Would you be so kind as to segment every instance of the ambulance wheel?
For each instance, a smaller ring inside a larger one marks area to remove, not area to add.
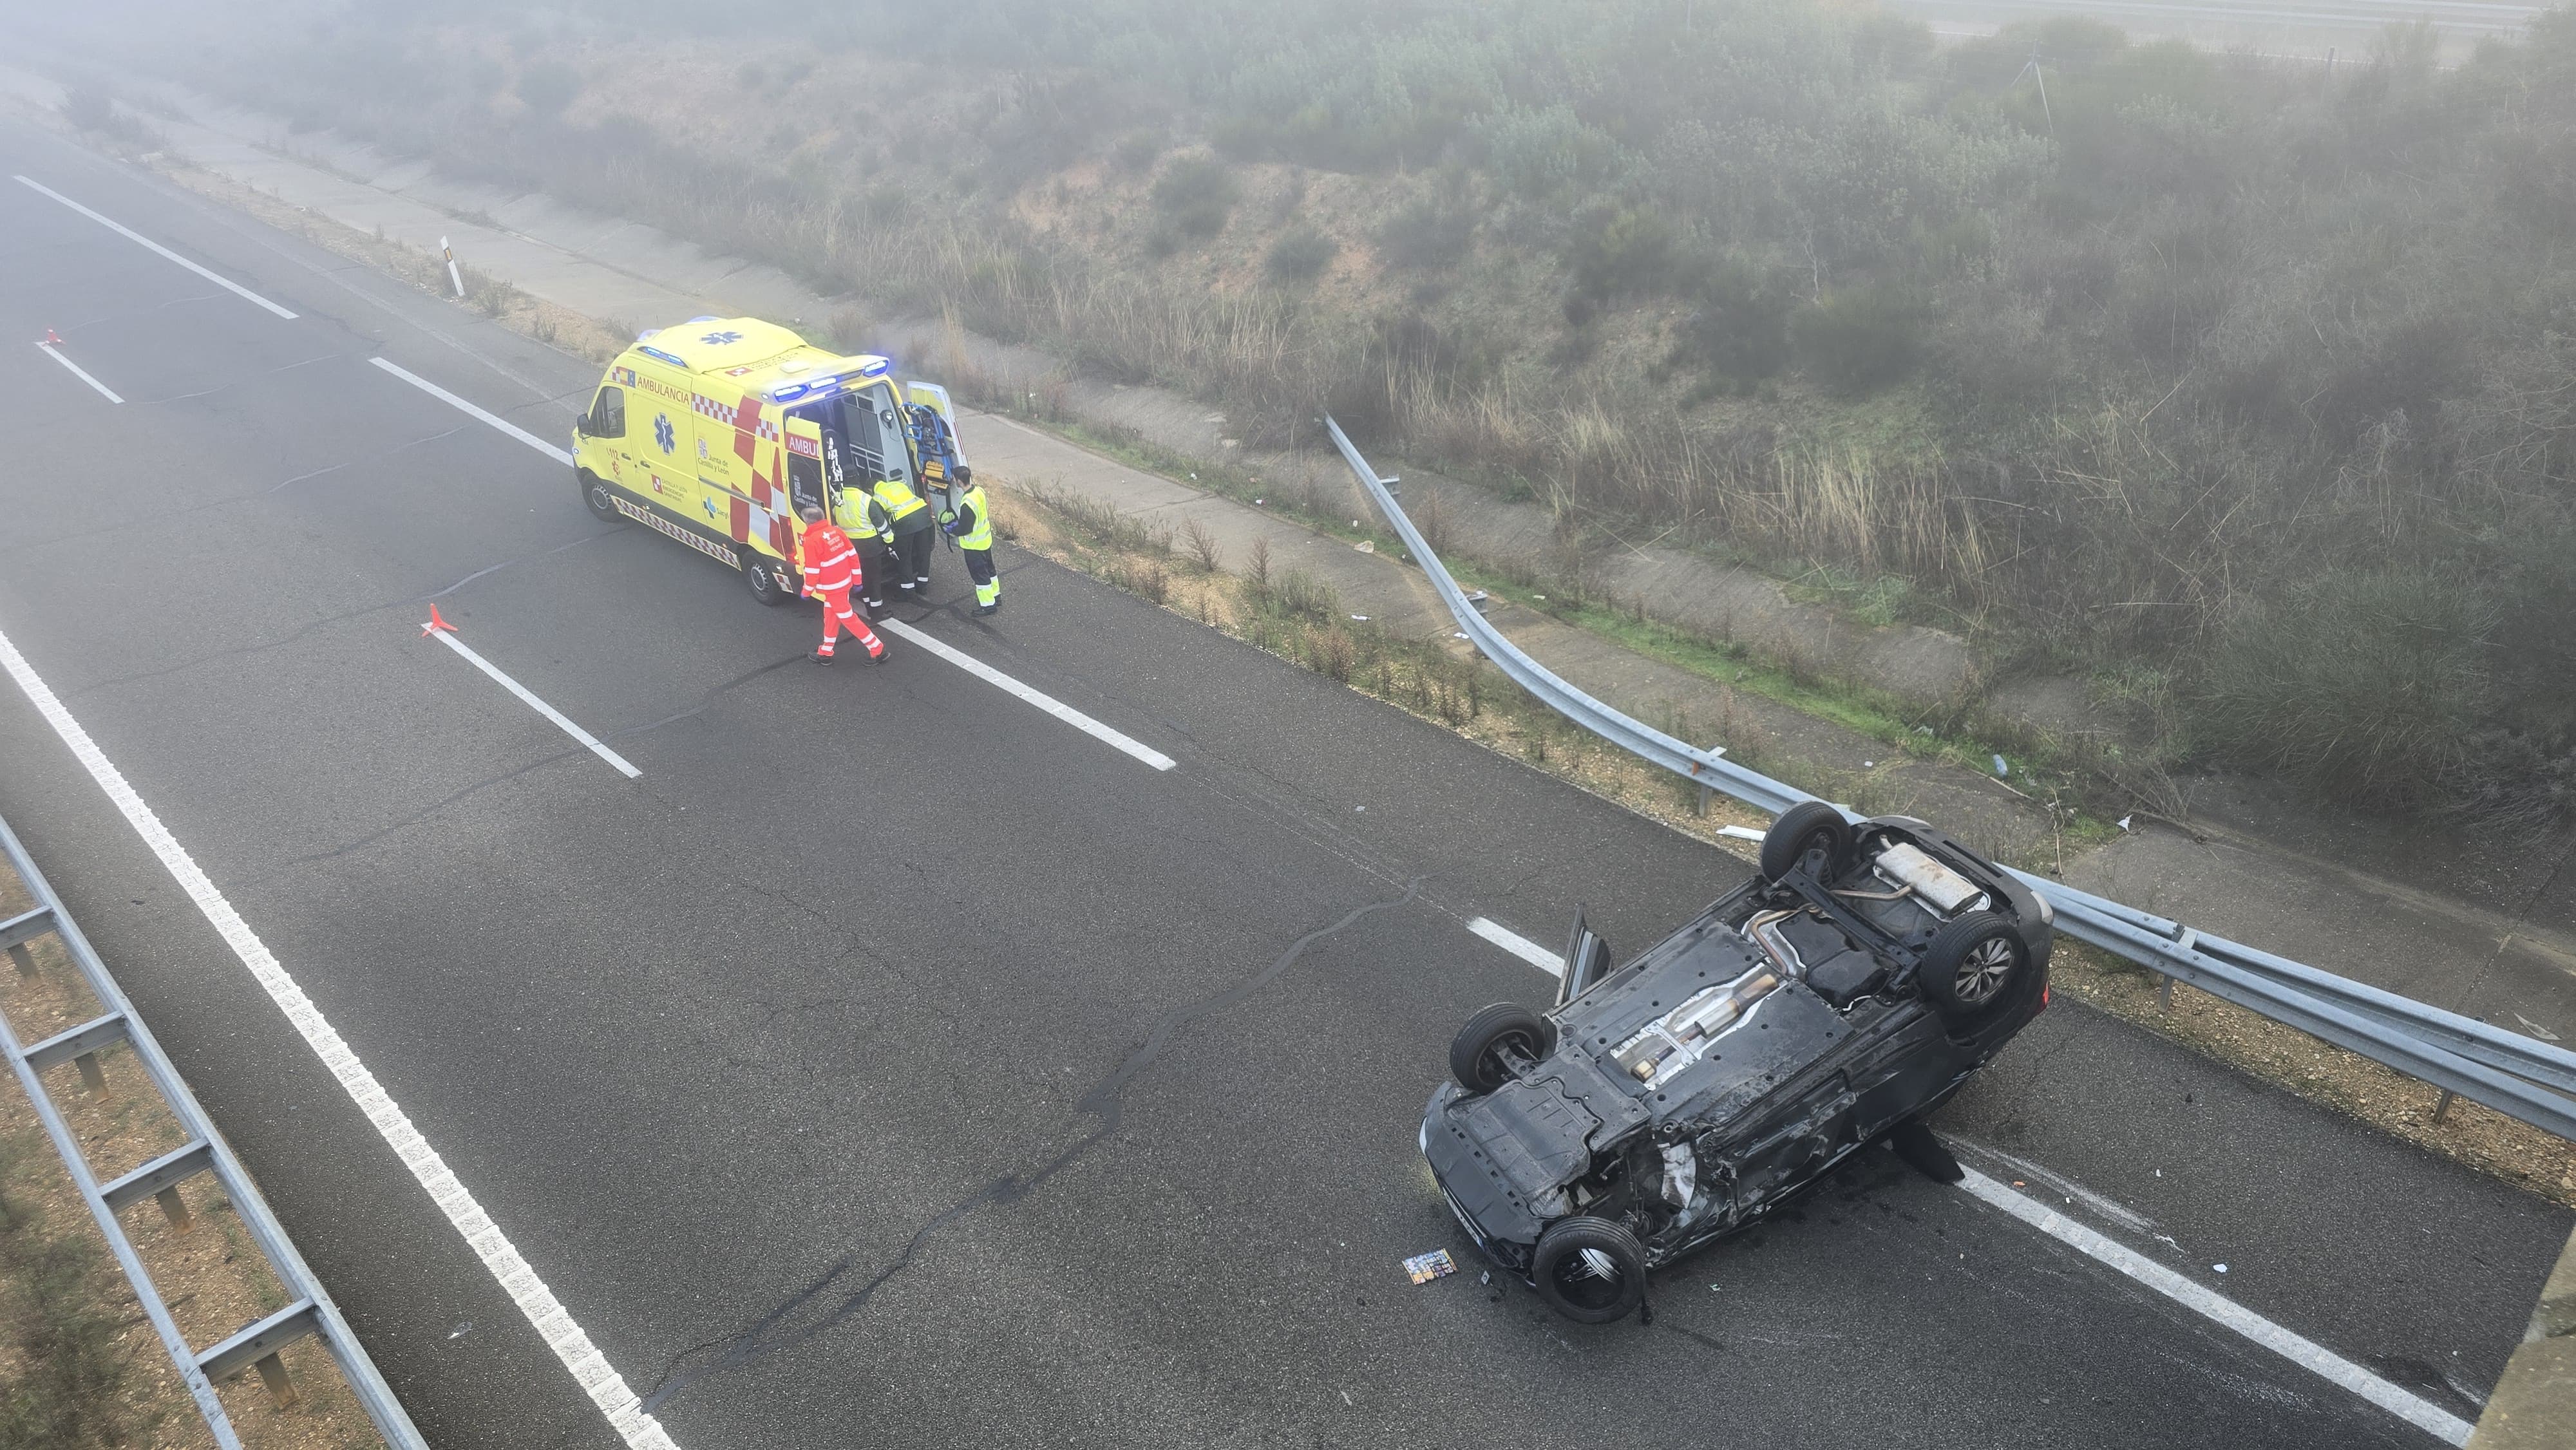
[[[782,562],[750,548],[739,550],[744,578],[752,597],[764,606],[777,607],[793,602],[798,594],[783,582],[778,572]]]
[[[610,484],[585,469],[577,471],[577,482],[585,505],[594,516],[605,522],[614,523],[622,522],[622,517],[615,507]]]

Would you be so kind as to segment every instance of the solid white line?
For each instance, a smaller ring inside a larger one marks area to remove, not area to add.
[[[1068,723],[1160,772],[1175,768],[1177,761],[1013,678],[899,620],[886,619],[878,626],[920,647],[934,655]]]
[[[124,400],[99,380],[72,362],[56,348],[40,341],[38,347],[114,404],[121,404]]]
[[[2445,1410],[2141,1254],[1970,1168],[1961,1185],[1969,1194],[2016,1217],[2140,1283],[2451,1444],[2465,1446],[2474,1427]]]
[[[432,636],[460,655],[628,778],[640,777],[640,771],[620,755],[492,664],[448,631],[433,631]]]
[[[116,232],[200,276],[242,297],[284,319],[294,320],[297,314],[223,277],[201,265],[22,174],[14,174],[15,180]]]
[[[1469,921],[1468,928],[1474,934],[1500,947],[1554,977],[1563,977],[1564,966],[1561,956],[1481,915]]]
[[[568,466],[575,462],[571,453],[507,421],[382,357],[371,358],[373,365],[413,385],[487,424]]]
[[[0,663],[375,1127],[629,1447],[639,1450],[676,1450],[675,1444],[623,1380],[367,1068],[9,640],[0,633]]]

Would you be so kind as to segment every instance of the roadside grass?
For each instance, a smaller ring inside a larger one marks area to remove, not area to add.
[[[1176,564],[1170,536],[1043,482],[993,486],[1005,506],[1003,536],[1017,544],[1515,758],[1600,797],[1745,858],[1752,843],[1721,837],[1721,826],[1763,829],[1769,819],[1720,795],[1707,816],[1698,816],[1696,787],[1568,725],[1482,660],[1349,622],[1330,592],[1299,573],[1273,577],[1264,554],[1246,561],[1243,578]],[[2179,983],[2161,1004],[2161,974],[2061,937],[2051,966],[2059,992],[2294,1094],[2562,1204],[2576,1207],[2576,1145],[2465,1100],[2455,1102],[2435,1121],[2438,1089]],[[1712,671],[1747,668],[1721,650],[1687,639],[1674,652]],[[2070,842],[2115,832],[2097,820],[2074,814],[2067,827]],[[1853,729],[1892,721],[1845,704]],[[1936,752],[1963,749],[1955,739],[1925,747]],[[1661,629],[1627,620],[1624,631]]]

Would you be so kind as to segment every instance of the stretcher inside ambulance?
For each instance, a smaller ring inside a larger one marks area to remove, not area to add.
[[[812,346],[788,329],[754,319],[701,317],[677,327],[647,331],[612,363],[574,433],[575,474],[586,506],[601,519],[637,521],[740,571],[754,596],[766,604],[785,604],[801,594],[796,545],[805,504],[819,505],[861,545],[871,569],[866,491],[887,480],[923,498],[942,516],[954,509],[948,494],[959,462],[953,404],[943,387],[893,379],[890,359],[874,355],[840,356]]]

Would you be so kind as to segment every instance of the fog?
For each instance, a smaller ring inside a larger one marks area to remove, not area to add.
[[[2395,24],[2322,64],[2135,37],[2082,17],[2018,19],[1993,36],[1939,36],[1915,13],[1802,0],[1462,3],[1235,0],[812,5],[798,10],[658,1],[530,6],[109,4],[31,17],[31,57],[78,80],[79,121],[143,147],[174,96],[209,97],[507,188],[546,192],[765,262],[851,300],[848,328],[901,308],[1051,351],[1072,367],[1191,391],[1270,444],[1328,407],[1384,451],[1561,510],[1562,556],[1520,566],[1580,597],[1586,552],[1639,528],[1808,583],[1865,621],[1923,621],[1967,636],[2005,671],[2040,664],[2082,677],[2122,734],[2091,766],[2142,793],[2161,772],[2206,762],[2276,774],[2336,801],[2537,828],[2566,818],[2576,783],[2576,12],[2452,33]]]

